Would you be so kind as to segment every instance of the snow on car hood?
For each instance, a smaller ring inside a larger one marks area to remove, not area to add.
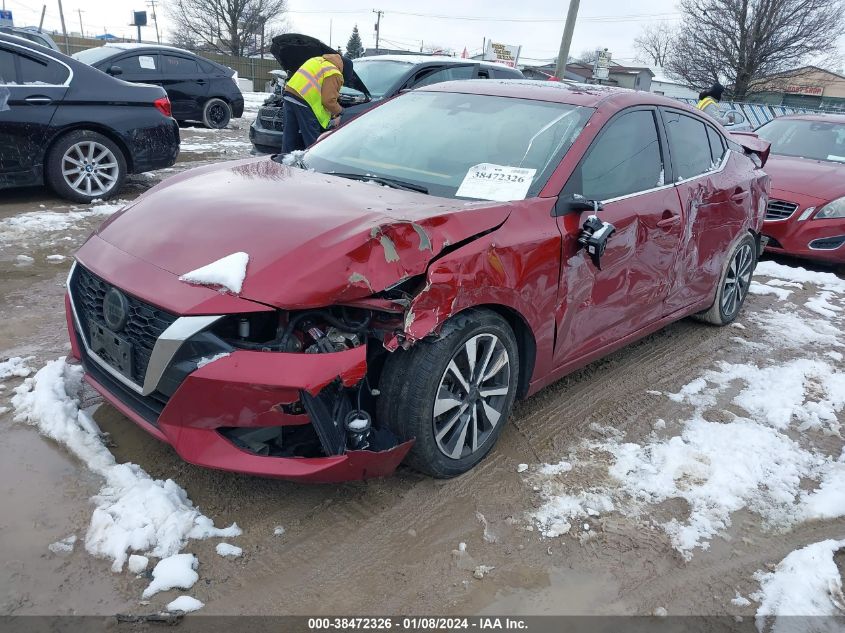
[[[100,238],[123,251],[179,277],[236,252],[249,254],[249,267],[239,296],[283,308],[317,307],[369,296],[409,277],[424,273],[430,261],[446,248],[501,225],[510,213],[508,204],[447,199],[330,176],[279,164],[266,157],[208,166],[180,174],[156,186],[104,223],[97,232]]]
[[[777,190],[801,194],[828,201],[832,200],[845,195],[845,164],[772,154],[769,159],[764,169],[771,177],[773,190]]]

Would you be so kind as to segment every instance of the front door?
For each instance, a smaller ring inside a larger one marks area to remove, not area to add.
[[[39,182],[41,177],[41,166],[44,153],[43,149],[48,135],[49,127],[57,106],[64,98],[70,73],[68,67],[53,59],[10,44],[0,46],[0,185],[21,185]]]
[[[577,241],[581,227],[592,212],[575,213],[558,218],[562,236],[561,298],[557,316],[556,366],[560,366],[596,352],[660,319],[663,315],[663,304],[672,286],[684,219],[678,198],[667,172],[665,137],[656,108],[647,107],[626,110],[612,118],[600,132],[564,187],[563,194],[579,194],[590,200],[603,201],[603,208],[597,216],[615,226],[616,232],[610,239],[598,269]]]

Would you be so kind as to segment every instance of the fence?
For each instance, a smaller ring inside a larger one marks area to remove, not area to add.
[[[836,110],[825,110],[756,103],[725,101],[720,102],[723,110],[737,110],[743,113],[751,127],[755,129],[765,123],[780,116],[799,113],[820,114],[826,112],[836,112]],[[680,98],[679,100],[694,106],[697,104],[697,100],[693,99]]]
[[[248,79],[253,82],[253,90],[261,92],[265,91],[265,85],[271,78],[269,71],[279,68],[279,64],[274,60],[238,57],[203,51],[191,51],[202,57],[230,67],[238,73],[239,77]],[[69,55],[87,49],[102,46],[112,42],[130,42],[135,41],[122,39],[106,40],[70,35],[66,39],[62,34],[50,34],[62,52],[69,50]]]

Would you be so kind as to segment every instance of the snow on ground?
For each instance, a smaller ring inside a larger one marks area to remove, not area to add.
[[[248,120],[253,119],[257,116],[258,111],[270,94],[265,92],[244,92],[243,95],[245,104],[244,109],[243,118]]]
[[[142,594],[142,598],[146,599],[161,591],[166,591],[174,588],[189,589],[195,584],[199,577],[197,573],[198,561],[195,555],[188,553],[170,555],[160,560],[152,571],[152,580]]]
[[[192,597],[183,595],[177,598],[166,605],[166,609],[170,612],[180,611],[186,613],[196,611],[200,609],[204,606],[204,603]]]
[[[229,557],[233,558],[240,557],[243,552],[242,548],[232,545],[228,543],[218,543],[216,547],[216,551],[218,555],[225,557]]]
[[[130,552],[141,552],[162,559],[176,555],[186,544],[187,540],[214,537],[232,538],[242,532],[235,523],[224,529],[215,528],[211,519],[205,516],[193,505],[184,489],[171,480],[153,480],[140,466],[130,463],[118,464],[99,436],[92,431],[79,408],[83,369],[60,359],[49,363],[17,388],[12,402],[16,410],[15,420],[24,421],[37,427],[41,433],[64,445],[91,470],[104,478],[104,485],[92,500],[95,507],[85,539],[85,549],[93,555],[112,560],[112,571],[121,572]]]
[[[234,139],[223,139],[218,141],[208,142],[180,142],[180,152],[194,152],[203,153],[217,151],[224,151],[230,149],[236,149],[252,148],[252,142]]]
[[[139,574],[145,571],[150,560],[145,556],[137,555],[129,555],[127,566],[128,570],[132,573]]]
[[[756,613],[757,630],[763,631],[768,623],[773,633],[798,630],[795,622],[771,620],[783,616],[845,616],[845,599],[842,588],[842,579],[834,559],[834,553],[845,547],[845,540],[835,540],[831,539],[809,545],[790,553],[771,572],[759,571],[753,576],[761,583],[761,590],[750,597],[760,603]],[[832,620],[813,621],[813,631],[841,631],[842,619],[837,622]]]
[[[28,377],[32,371],[32,368],[28,366],[27,362],[33,360],[34,357],[30,356],[25,358],[21,357],[11,357],[4,361],[0,362],[0,380],[4,380],[10,377]]]
[[[245,276],[249,258],[248,253],[238,252],[224,257],[198,269],[184,274],[178,279],[182,281],[194,284],[220,287],[236,294],[240,293]]]
[[[810,284],[821,289],[815,305],[831,312],[825,318],[788,302],[746,316],[763,330],[767,343],[757,343],[762,351],[752,362],[735,363],[719,362],[674,393],[662,394],[679,405],[679,417],[671,427],[676,432],[665,438],[665,420],[642,443],[626,442],[617,434],[603,433],[604,440],[584,442],[560,463],[541,465],[525,477],[545,502],[529,515],[545,537],[576,533],[579,519],[615,511],[628,516],[650,517],[655,506],[671,499],[684,499],[687,510],[665,521],[650,520],[667,534],[673,546],[688,560],[696,548],[707,549],[711,539],[726,532],[734,512],[744,509],[757,513],[766,529],[788,529],[803,521],[845,517],[845,450],[819,448],[824,437],[842,438],[841,418],[845,405],[845,374],[838,367],[843,355],[829,348],[845,346],[844,322],[845,282],[829,273],[817,273],[764,262],[756,274],[773,278],[761,287],[776,289]],[[598,467],[601,476],[587,479],[596,483],[587,487],[570,482],[584,481],[583,470]],[[789,359],[774,363],[769,350],[793,350]],[[776,301],[785,302],[790,295],[775,291]],[[727,400],[732,410],[721,408]]]
[[[72,552],[77,539],[76,534],[72,534],[62,539],[49,545],[48,544],[48,549],[55,554],[66,553]]]
[[[0,220],[0,242],[9,242],[32,236],[32,234],[63,231],[90,217],[111,215],[125,205],[127,201],[119,200],[111,203],[95,203],[83,208],[76,206],[67,211],[39,211],[25,213]]]

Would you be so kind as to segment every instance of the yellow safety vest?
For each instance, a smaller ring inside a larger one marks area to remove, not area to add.
[[[315,57],[306,61],[287,83],[286,85],[300,95],[311,108],[322,128],[327,128],[331,118],[331,114],[322,103],[322,86],[325,78],[334,75],[342,75],[341,71],[333,64],[322,57]]]
[[[718,103],[712,97],[708,96],[698,102],[697,107],[696,108],[703,111],[707,106],[711,105],[715,105]]]

